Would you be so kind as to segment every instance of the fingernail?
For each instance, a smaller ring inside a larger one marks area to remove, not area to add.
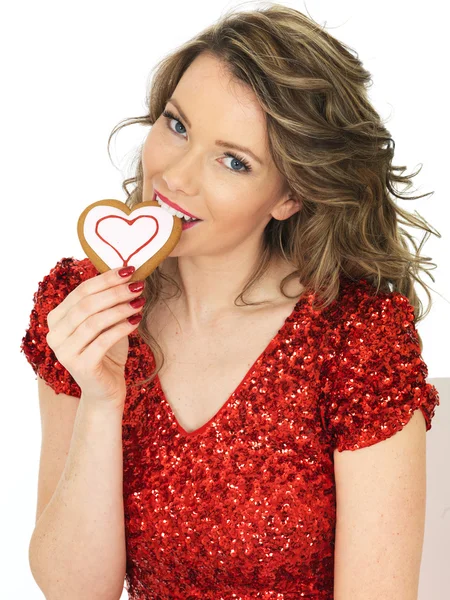
[[[141,297],[138,298],[134,300],[129,303],[132,308],[139,308],[144,305],[146,301],[145,298]]]
[[[142,318],[143,315],[141,314],[137,314],[130,317],[128,317],[128,322],[129,320],[130,324],[135,325],[139,323]]]
[[[139,281],[131,283],[128,286],[129,290],[134,293],[134,292],[138,292],[143,290],[145,285],[143,281]]]
[[[119,275],[124,278],[129,276],[132,275],[135,270],[135,268],[134,266],[130,266],[120,269],[118,272]]]

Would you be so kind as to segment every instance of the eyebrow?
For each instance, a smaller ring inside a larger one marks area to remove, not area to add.
[[[218,146],[236,149],[236,150],[241,151],[248,154],[257,161],[260,165],[264,165],[263,161],[248,148],[238,144],[222,140],[216,140],[215,143]],[[192,126],[188,118],[181,108],[179,104],[175,98],[171,98],[166,102],[171,102],[178,110],[183,120],[187,123],[189,127],[193,127]]]

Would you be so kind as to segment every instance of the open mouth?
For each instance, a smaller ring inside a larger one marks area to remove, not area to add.
[[[153,200],[157,202],[161,208],[168,211],[172,216],[176,216],[181,219],[185,222],[190,223],[194,223],[202,220],[194,217],[190,217],[181,211],[177,210],[170,206],[161,199],[159,195],[155,191]]]

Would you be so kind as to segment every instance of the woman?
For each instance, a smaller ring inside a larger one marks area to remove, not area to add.
[[[141,149],[135,178],[124,183],[128,207],[153,198],[199,220],[183,233],[174,251],[143,284],[142,307],[134,308],[127,303],[135,295],[115,270],[99,275],[89,260],[62,259],[40,285],[22,348],[38,376],[43,432],[37,523],[30,546],[30,564],[36,581],[48,598],[119,598],[125,581],[130,598],[230,598],[411,599],[417,596],[425,512],[425,436],[439,401],[436,389],[426,382],[427,370],[417,329],[420,303],[412,284],[426,259],[409,252],[398,226],[398,215],[420,227],[419,221],[393,203],[394,183],[410,179],[394,173],[391,137],[367,99],[368,72],[347,48],[298,11],[275,4],[268,9],[228,15],[163,60],[150,87],[147,115],[130,121],[152,126]],[[141,314],[140,323],[129,324],[126,316]]]

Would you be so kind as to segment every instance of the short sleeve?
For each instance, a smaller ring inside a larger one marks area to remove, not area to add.
[[[81,391],[78,385],[68,371],[58,361],[54,353],[45,341],[48,332],[47,317],[48,313],[61,303],[68,294],[84,280],[92,276],[97,272],[90,261],[86,259],[80,261],[73,258],[62,258],[38,284],[38,288],[33,297],[33,305],[29,319],[29,324],[21,343],[20,351],[24,353],[35,374],[40,376],[58,394],[62,393],[76,397],[81,397]]]
[[[422,358],[418,336],[414,321],[414,309],[407,297],[397,292],[384,293],[374,296],[363,293],[341,323],[339,350],[336,354],[333,368],[322,368],[321,383],[323,405],[321,411],[324,424],[330,437],[332,447],[340,452],[369,446],[389,438],[404,427],[418,408],[422,410],[426,424],[426,432],[430,429],[436,406],[440,404],[437,389],[426,381],[428,370]]]

